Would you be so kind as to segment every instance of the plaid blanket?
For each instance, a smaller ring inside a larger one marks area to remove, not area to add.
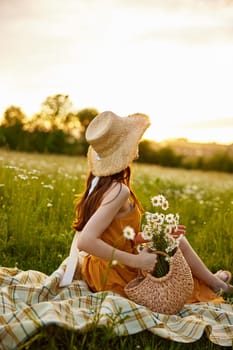
[[[65,260],[58,269],[49,276],[37,271],[22,271],[15,268],[0,268],[0,349],[15,349],[44,327],[51,325],[55,325],[73,330],[88,330],[93,323],[100,326],[105,325],[111,326],[116,334],[120,336],[137,333],[147,329],[155,335],[178,342],[189,343],[197,341],[205,333],[211,342],[223,346],[231,346],[233,337],[233,305],[223,304],[200,303],[187,305],[176,315],[166,315],[156,313],[125,298],[111,292],[92,293],[84,281],[74,281],[67,287],[58,287],[67,265]]]

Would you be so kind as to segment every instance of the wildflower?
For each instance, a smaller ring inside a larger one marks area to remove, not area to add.
[[[126,226],[123,230],[123,234],[126,239],[128,239],[133,240],[135,236],[135,232],[133,228],[129,226]]]
[[[48,185],[44,184],[43,183],[43,187],[46,188],[53,190],[54,189],[53,185],[49,184]]]
[[[54,205],[50,202],[48,202],[47,205],[48,208],[53,206]]]
[[[116,266],[118,263],[119,262],[115,259],[111,261],[111,266]]]
[[[25,181],[26,180],[28,179],[28,176],[23,174],[19,174],[17,175],[19,179],[20,177],[20,179]]]
[[[157,212],[153,213],[149,212],[145,212],[145,223],[142,227],[142,238],[149,242],[144,244],[152,250],[156,252],[156,250],[165,252],[169,255],[167,257],[161,256],[163,255],[158,255],[158,260],[155,268],[152,274],[157,277],[161,277],[168,273],[169,269],[169,261],[171,261],[171,258],[175,252],[177,247],[179,246],[179,242],[182,237],[182,235],[177,238],[173,237],[173,233],[178,229],[179,221],[179,214],[175,214],[170,213],[166,215],[163,213]],[[167,210],[169,206],[167,199],[162,195],[157,195],[159,196],[154,196],[151,200],[152,205],[155,207],[161,207],[162,210]]]
[[[160,206],[160,200],[159,196],[155,196],[151,198],[151,202],[154,207]]]
[[[153,236],[153,235],[148,226],[144,226],[142,233],[142,235],[141,233],[143,239],[146,240],[151,240]]]
[[[165,219],[167,223],[168,223],[172,224],[175,220],[175,218],[173,214],[169,214],[167,215],[166,215]]]
[[[163,210],[167,210],[169,206],[168,202],[169,201],[165,200],[163,201],[161,206]]]
[[[163,210],[167,210],[169,206],[168,203],[168,202],[164,196],[160,194],[160,195],[152,197],[151,202],[154,207],[161,206]]]
[[[150,217],[151,221],[154,222],[160,222],[161,218],[159,213],[151,213],[153,214],[149,213],[148,212],[148,217]]]
[[[171,234],[172,232],[172,225],[166,225],[164,228],[164,233],[167,234]]]

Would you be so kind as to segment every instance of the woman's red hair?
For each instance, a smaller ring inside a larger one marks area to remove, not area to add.
[[[100,177],[96,186],[92,193],[89,196],[89,192],[94,175],[91,173],[88,175],[86,183],[86,188],[85,190],[78,200],[75,207],[76,215],[75,219],[72,225],[72,228],[78,231],[81,231],[87,222],[97,209],[99,206],[103,198],[103,196],[110,187],[114,181],[116,182],[127,185],[130,190],[130,194],[133,201],[135,205],[139,207],[143,213],[143,209],[139,201],[131,188],[130,184],[131,170],[129,166],[127,168],[116,174]]]

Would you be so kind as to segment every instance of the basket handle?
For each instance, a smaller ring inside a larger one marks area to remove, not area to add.
[[[165,252],[157,250],[158,251],[153,251],[153,253],[160,255],[162,255],[166,257],[170,257],[168,256],[170,255]]]

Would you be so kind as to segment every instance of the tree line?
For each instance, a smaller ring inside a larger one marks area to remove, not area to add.
[[[83,109],[77,112],[72,111],[73,105],[68,95],[56,94],[57,95],[47,97],[45,101],[41,105],[41,111],[29,119],[22,111],[20,107],[11,106],[5,110],[0,126],[0,147],[4,147],[13,150],[29,152],[52,153],[74,155],[85,155],[88,146],[85,140],[85,130],[92,119],[99,113],[97,109],[89,108]]]
[[[41,105],[41,110],[30,118],[25,115],[20,107],[12,105],[5,110],[0,123],[0,147],[8,149],[27,152],[50,153],[62,154],[80,156],[86,156],[88,145],[85,139],[85,132],[87,127],[93,118],[100,113],[96,108],[86,108],[79,111],[74,111],[72,103],[68,95],[59,94],[47,97]],[[215,170],[233,173],[233,155],[226,151],[215,153],[208,157],[205,156],[189,157],[179,154],[170,146],[159,146],[154,142],[149,140],[145,140],[140,143],[139,147],[140,157],[138,161],[153,164],[157,164],[162,166],[177,167],[189,169]]]

